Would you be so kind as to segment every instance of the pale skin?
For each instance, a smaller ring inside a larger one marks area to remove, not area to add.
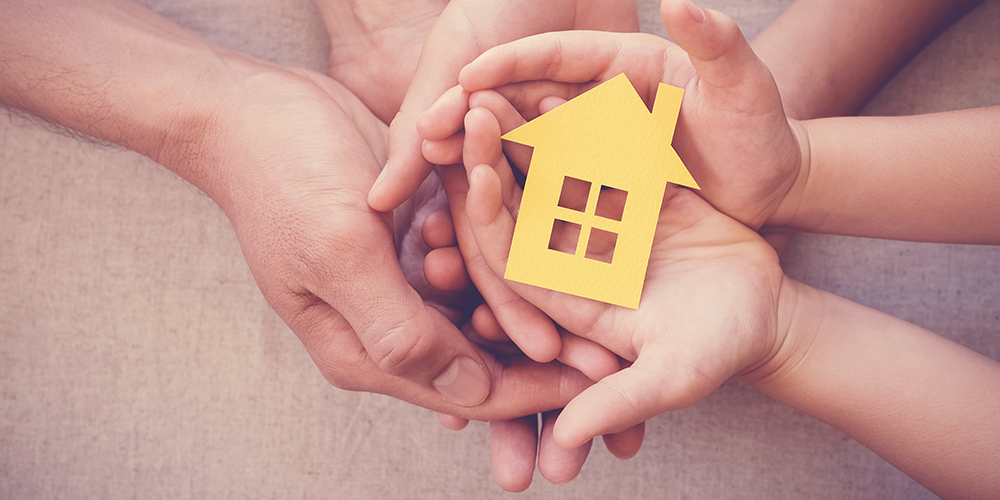
[[[366,203],[367,194],[387,154],[387,128],[355,95],[325,75],[269,63],[220,47],[129,1],[3,2],[0,23],[0,100],[5,106],[34,115],[58,125],[144,154],[193,184],[216,202],[232,222],[249,266],[265,298],[299,338],[325,378],[339,388],[383,393],[441,412],[483,420],[503,420],[560,408],[591,382],[584,374],[557,363],[541,365],[520,356],[496,355],[469,341],[437,307],[424,301],[406,281],[394,247],[392,214],[375,212]],[[402,246],[400,255],[419,253],[415,246]]]
[[[922,1],[856,2],[849,0],[798,0],[754,40],[753,48],[772,71],[787,117],[803,119],[852,113],[920,48],[938,32],[978,2],[941,0]],[[472,322],[486,335],[497,340],[508,340],[505,325],[518,345],[527,345],[526,352],[536,352],[538,332],[547,328],[546,320],[516,321],[526,315],[509,306],[516,300],[487,273],[473,265],[469,272],[485,291],[503,289],[507,295],[501,300],[488,296],[506,321],[498,322],[493,311],[483,305],[477,309]],[[453,247],[444,246],[429,255],[425,263],[425,274],[435,287],[442,289],[466,284],[469,280],[459,259],[463,253],[469,262],[480,264],[479,252],[469,237],[466,228],[460,255]],[[424,143],[424,155],[442,165],[461,162],[461,136],[454,136],[450,144]],[[781,251],[790,239],[791,228],[768,226],[762,232],[770,243]],[[446,220],[443,231],[451,242],[455,230],[463,231],[462,220],[455,226],[447,215],[429,219],[424,229],[437,227],[439,220]],[[394,172],[384,171],[390,184],[406,178],[405,168],[421,168],[415,160],[397,167]],[[447,427],[460,428],[465,422],[442,417]],[[433,132],[433,123],[428,129],[432,135],[447,136],[449,132]],[[384,194],[374,193],[370,200],[384,199]],[[394,127],[413,121],[405,116]],[[453,202],[452,206],[458,214],[463,210]],[[405,152],[397,157],[408,158]],[[452,193],[451,198],[462,198]]]
[[[231,219],[254,275],[267,300],[294,331],[327,380],[339,388],[385,393],[431,409],[468,418],[498,421],[561,407],[571,396],[591,383],[583,374],[559,364],[538,365],[510,352],[494,354],[469,341],[452,323],[464,317],[454,296],[422,286],[415,280],[425,256],[418,215],[435,201],[421,193],[410,211],[385,214],[372,211],[364,199],[387,154],[387,127],[353,94],[338,82],[313,72],[267,63],[213,44],[131,2],[3,2],[1,103],[65,127],[145,154],[187,180],[210,196]],[[503,447],[535,450],[537,438],[499,431],[495,468],[518,482],[531,477],[535,453],[531,450],[531,469],[524,473],[524,456],[506,460]],[[540,454],[540,463],[566,464],[565,454],[554,451]],[[597,346],[576,344],[586,360]],[[578,470],[586,456],[575,456],[569,468]],[[377,44],[379,50],[394,52],[389,44]],[[356,25],[355,40],[367,40]],[[638,449],[635,438],[624,449]]]
[[[387,1],[316,0],[331,37],[330,75],[358,96],[385,123],[395,116],[396,143],[416,134],[411,125],[415,110],[420,110],[421,103],[437,97],[448,81],[455,82],[460,68],[491,45],[544,30],[579,26],[625,30],[638,28],[631,0],[526,2],[515,10],[502,9],[500,2],[459,2],[443,13],[447,1],[429,0],[414,2]],[[415,203],[405,203],[395,210],[397,244],[405,250],[414,244],[424,251],[400,253],[402,272],[419,293],[461,325],[476,305],[469,302],[471,281],[463,263],[456,241],[456,233],[449,210],[432,213],[434,207],[446,207],[449,201],[445,200],[435,173],[430,175],[413,196]],[[550,318],[506,288],[501,280],[483,281],[493,276],[484,265],[471,268],[471,274],[480,278],[478,292],[503,306],[494,309],[480,305],[471,316],[472,335],[489,339],[506,338],[496,318],[518,336],[520,349],[532,359],[543,363],[557,359],[596,380],[619,369],[618,358],[599,345],[556,330]],[[563,483],[578,475],[591,445],[565,451],[551,442],[551,414],[544,415],[540,427],[535,415],[509,421],[491,420],[491,450],[495,478],[500,486],[511,491],[525,490],[530,484],[536,463],[543,476],[552,482]],[[604,439],[610,450],[619,457],[630,457],[637,452],[642,440],[642,426]],[[439,412],[440,423],[451,429],[462,429],[469,420]],[[471,240],[471,233],[459,217],[458,239]],[[397,113],[406,91],[410,112]],[[504,346],[500,351],[507,355],[517,352]],[[439,27],[425,44],[432,26]],[[461,196],[449,192],[453,204]],[[419,70],[417,59],[425,54]],[[410,129],[400,126],[410,120]],[[520,18],[534,19],[529,24]]]
[[[573,332],[597,341],[635,364],[585,391],[568,405],[554,427],[556,442],[570,447],[582,439],[698,400],[728,372],[780,400],[801,409],[851,435],[934,492],[945,497],[993,498],[999,493],[1000,427],[994,418],[1000,407],[1000,364],[913,325],[806,286],[782,276],[775,253],[752,231],[718,212],[691,191],[668,188],[661,215],[640,310],[611,310],[611,306],[512,283],[516,290]],[[717,12],[693,10],[681,3],[664,2],[663,12],[669,34],[690,54],[700,87],[710,87],[723,68],[739,74],[759,67],[733,25]],[[467,206],[477,242],[494,272],[502,274],[513,227],[517,191],[507,181],[509,167],[497,156],[483,157],[469,172],[470,186]],[[462,73],[462,84],[496,71],[497,85],[522,80],[503,72],[518,67],[526,81],[543,76],[574,83],[573,70],[551,65],[546,61],[566,61],[584,40],[574,34],[535,37],[487,53]],[[788,162],[819,169],[852,149],[837,126],[851,118],[804,124],[789,136],[822,143]],[[736,300],[750,308],[735,321],[704,322],[727,316],[690,298],[693,290],[715,286],[709,271],[717,264],[726,266],[729,278],[746,284]],[[477,107],[465,116],[465,141],[483,141],[498,149],[497,114]],[[668,323],[644,321],[679,300],[687,300],[694,320]],[[996,159],[994,145],[973,133],[962,165]],[[697,110],[718,105],[717,96],[732,97],[741,89],[729,87],[729,92],[713,93],[705,88],[689,89],[686,99],[706,99],[691,106]],[[673,266],[702,276],[688,285],[685,298],[670,300],[671,286],[681,280],[666,271]],[[765,78],[750,78],[758,85],[743,88],[743,99],[757,103],[778,92]],[[973,222],[955,221],[960,227],[947,237],[972,238],[988,230],[973,216]],[[884,157],[856,157],[853,161],[868,161],[868,168],[887,168]],[[609,45],[626,60],[630,56],[628,44],[619,38]],[[701,339],[685,345],[684,330],[694,323]],[[951,126],[955,115],[930,115],[922,119]],[[555,102],[538,98],[525,101],[545,110]],[[717,333],[725,342],[713,343],[705,331]],[[759,137],[775,138],[775,131],[758,130]],[[526,96],[531,91],[517,92],[507,86],[510,96]],[[574,60],[586,66],[599,57]],[[968,130],[993,123],[974,121]],[[802,195],[793,187],[784,197]],[[561,37],[558,44],[547,44],[550,37]],[[994,116],[993,107],[977,111]],[[812,203],[795,198],[796,207]],[[665,60],[661,51],[649,60]],[[743,112],[738,103],[721,101]],[[917,127],[903,119],[903,128]],[[554,45],[567,53],[553,54]],[[942,236],[939,228],[930,238]]]

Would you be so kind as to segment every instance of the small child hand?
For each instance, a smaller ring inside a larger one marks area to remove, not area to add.
[[[776,310],[784,279],[775,252],[753,230],[718,212],[690,190],[669,186],[658,222],[640,309],[634,310],[508,281],[508,285],[570,332],[597,342],[633,364],[605,378],[576,397],[561,414],[553,430],[556,443],[571,449],[600,434],[620,431],[660,413],[688,406],[704,397],[729,377],[764,363],[782,343]],[[475,239],[485,261],[497,276],[503,276],[512,236],[519,188],[511,182],[509,168],[503,160],[472,167],[466,209]],[[499,147],[496,118],[483,108],[473,108],[465,123],[466,152],[473,143],[484,149]]]

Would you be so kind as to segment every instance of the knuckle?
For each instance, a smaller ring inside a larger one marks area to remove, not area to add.
[[[422,365],[422,361],[431,354],[430,344],[425,336],[417,334],[416,329],[410,328],[416,318],[410,317],[385,330],[373,344],[368,348],[368,354],[381,371],[391,375],[402,376],[410,373]]]

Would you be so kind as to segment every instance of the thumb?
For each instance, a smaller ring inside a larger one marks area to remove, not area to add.
[[[407,112],[405,100],[404,106],[392,121],[389,128],[389,141],[388,160],[372,187],[368,195],[368,205],[378,211],[385,212],[393,210],[414,194],[433,167],[423,156],[421,150],[423,140],[416,131],[416,124],[420,111]]]
[[[407,283],[396,258],[391,239],[386,235],[357,248],[350,256],[341,255],[345,261],[349,260],[350,278],[334,276],[319,280],[312,290],[320,298],[342,314],[353,329],[369,357],[382,372],[409,380],[422,386],[434,389],[450,401],[461,406],[474,406],[484,401],[490,392],[490,379],[482,359],[464,335],[441,313],[425,304],[417,292]]]
[[[756,57],[735,21],[721,12],[698,7],[690,0],[664,0],[661,4],[661,13],[666,30],[671,39],[687,53],[702,82],[714,87],[733,87],[761,74],[763,63]]]
[[[622,432],[661,413],[690,406],[707,395],[719,385],[693,367],[668,361],[663,356],[640,355],[634,364],[605,378],[582,392],[566,406],[555,425],[554,434],[556,442],[563,448],[574,448],[599,435]]]
[[[388,162],[369,193],[368,202],[371,207],[380,211],[388,211],[398,206],[408,197],[413,194],[433,167],[423,156],[421,150],[423,140],[417,131],[416,124],[421,114],[426,111],[449,89],[457,85],[460,70],[482,52],[472,41],[476,40],[461,5],[453,1],[444,10],[423,44],[415,73],[399,112],[390,124]]]

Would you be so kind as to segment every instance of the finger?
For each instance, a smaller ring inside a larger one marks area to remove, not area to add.
[[[397,207],[413,194],[427,176],[433,169],[433,165],[424,158],[422,152],[423,140],[415,130],[416,117],[413,111],[407,112],[401,109],[391,123],[389,129],[389,152],[387,161],[368,194],[367,203],[375,210],[385,212]]]
[[[575,447],[598,435],[622,432],[661,413],[687,407],[706,396],[721,383],[711,380],[698,370],[664,356],[657,356],[646,349],[631,366],[603,379],[583,392],[566,406],[554,428],[556,442],[565,447]]]
[[[372,360],[346,320],[330,306],[317,299],[311,299],[315,302],[293,324],[308,353],[327,380],[340,389],[373,392],[388,395],[419,406],[458,417],[481,421],[504,420],[563,407],[593,382],[577,370],[568,368],[558,363],[536,363],[520,355],[500,359],[477,347],[477,352],[485,364],[492,381],[492,391],[484,403],[473,407],[453,403],[425,384],[385,373]],[[309,329],[299,328],[307,322],[312,325]]]
[[[448,165],[462,163],[462,152],[464,144],[464,134],[460,132],[441,140],[423,140],[421,147],[421,153],[425,160],[436,165]]]
[[[470,95],[469,104],[471,108],[484,108],[492,113],[499,127],[501,136],[526,123],[525,119],[504,96],[494,90],[485,90],[476,92]],[[533,148],[515,143],[508,142],[503,145],[503,151],[509,162],[517,167],[522,174],[527,172]]]
[[[621,432],[612,434],[606,434],[602,436],[606,447],[615,457],[625,460],[631,458],[637,454],[640,449],[644,437],[645,427],[645,421]]]
[[[425,256],[423,270],[425,278],[432,287],[442,291],[458,292],[471,287],[471,281],[467,273],[461,253],[457,246],[433,249]]]
[[[520,204],[521,190],[517,183],[512,170],[504,157],[500,136],[501,128],[494,114],[485,108],[474,108],[469,110],[465,118],[466,138],[463,154],[463,160],[467,170],[471,170],[474,166],[484,164],[493,166],[496,173],[501,183],[502,198],[508,210],[515,215]]]
[[[425,219],[421,228],[421,234],[424,241],[429,247],[433,249],[454,246],[457,244],[454,225],[450,212],[447,210],[440,210],[431,214]]]
[[[664,24],[671,39],[687,52],[694,67],[702,83],[713,87],[724,88],[759,84],[754,83],[758,78],[770,77],[769,71],[762,71],[763,64],[754,54],[735,21],[722,13],[708,9],[702,9],[688,0],[664,0],[661,5],[661,12]]]
[[[476,350],[449,320],[436,310],[427,306],[417,292],[407,283],[398,263],[392,241],[380,216],[373,212],[361,212],[351,221],[346,233],[354,238],[352,245],[343,244],[335,262],[319,259],[310,266],[317,268],[306,288],[343,315],[348,321],[374,363],[385,373],[402,377],[428,388],[433,388],[455,404],[471,406],[481,403],[489,393],[490,379]],[[307,308],[294,319],[302,329],[318,329],[326,317],[311,317],[317,308]]]
[[[564,449],[555,442],[553,435],[553,426],[560,412],[557,410],[543,414],[542,429],[539,438],[539,445],[538,468],[543,477],[554,484],[563,484],[569,482],[578,476],[588,456],[593,444],[592,440],[572,449]]]
[[[474,237],[485,261],[497,276],[503,276],[506,268],[507,257],[510,252],[515,223],[509,212],[505,209],[501,196],[501,182],[496,172],[488,165],[480,165],[473,169],[470,176],[470,184],[466,206]],[[547,292],[540,288],[527,286],[514,282],[508,282],[511,288],[532,303],[541,303],[545,301]]]
[[[485,300],[490,304],[499,323],[511,338],[517,335],[518,347],[533,360],[544,363],[554,360],[561,348],[559,337],[554,324],[549,317],[508,287],[501,274],[494,273],[483,257],[482,250],[477,244],[469,221],[466,201],[469,183],[465,169],[457,166],[442,167],[439,171],[446,190],[454,219],[459,243],[470,277]]]
[[[503,85],[492,89],[500,94],[527,120],[531,120],[540,116],[539,106],[541,101],[551,96],[556,96],[565,100],[571,99],[593,88],[603,82],[589,80],[585,82],[575,83],[564,83],[545,80],[531,80],[533,81],[520,82]]]
[[[427,110],[450,88],[457,84],[456,75],[459,69],[477,56],[482,50],[474,42],[476,38],[461,5],[450,3],[444,10],[422,46],[420,59],[409,88],[398,113],[390,125],[388,162],[368,195],[368,203],[377,210],[384,211],[397,206],[410,196],[432,169],[431,164],[424,159],[421,153],[422,139],[415,127],[421,113]],[[470,42],[456,44],[456,40]]]
[[[493,474],[498,485],[506,491],[517,492],[523,491],[530,486],[535,467],[538,441],[538,418],[535,413],[527,416],[511,420],[490,422],[490,446]]]
[[[471,321],[473,327],[480,335],[489,340],[496,342],[510,342],[511,340],[502,327],[488,304],[484,303],[477,307],[472,316]]]
[[[579,370],[596,382],[620,370],[619,357],[602,346],[590,340],[580,337],[560,328],[559,332],[561,337],[562,349],[557,359],[564,364]]]
[[[567,102],[567,100],[557,96],[549,96],[542,99],[539,103],[539,113],[544,114]]]
[[[456,417],[445,413],[435,412],[440,424],[447,429],[457,431],[464,429],[468,424],[470,420],[458,417]]]
[[[588,31],[575,32],[544,33],[528,37],[489,49],[462,69],[459,75],[459,84],[468,92],[498,87],[509,83],[536,80],[551,80],[559,82],[583,82],[600,79],[615,60],[620,48],[618,41],[623,38],[616,34]]]
[[[469,107],[469,100],[470,94],[459,86],[455,86],[444,93],[428,110],[421,114],[416,124],[417,131],[424,140],[438,141],[454,135],[462,129],[464,122],[464,117]]]

